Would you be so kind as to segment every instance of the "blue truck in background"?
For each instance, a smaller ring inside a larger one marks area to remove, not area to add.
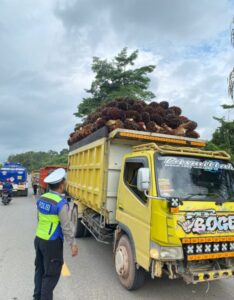
[[[23,196],[27,196],[28,194],[28,177],[27,170],[22,164],[13,162],[7,162],[3,164],[2,168],[0,168],[0,190],[2,190],[2,184],[8,179],[10,179],[13,186],[13,194],[16,195]]]

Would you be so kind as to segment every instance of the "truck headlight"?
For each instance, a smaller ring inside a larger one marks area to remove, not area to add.
[[[150,255],[151,258],[158,260],[181,260],[185,257],[183,255],[183,251],[182,247],[178,246],[179,247],[169,247],[161,246],[153,242],[151,242]]]

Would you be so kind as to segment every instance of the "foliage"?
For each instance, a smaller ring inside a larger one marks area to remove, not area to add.
[[[12,155],[9,156],[8,159],[9,162],[17,162],[22,163],[27,169],[29,173],[33,170],[37,170],[44,166],[49,165],[67,165],[68,157],[68,149],[63,149],[63,150],[59,152],[51,150],[47,151],[49,152],[45,152],[39,151],[40,152],[29,151],[24,153]]]
[[[226,122],[224,118],[215,118],[217,117],[213,118],[216,119],[220,124],[220,125],[215,131],[213,134],[212,138],[207,147],[207,149],[216,151],[220,150],[224,150],[228,152],[231,156],[232,157],[232,161],[234,161],[234,121],[227,121]]]
[[[225,104],[221,106],[225,109],[233,109],[234,107],[234,105],[229,105]]]
[[[82,99],[82,103],[78,105],[78,111],[74,114],[78,117],[83,117],[89,114],[105,103],[119,97],[128,97],[136,99],[141,99],[147,101],[155,97],[155,96],[152,92],[148,90],[150,81],[148,74],[153,72],[156,66],[152,65],[149,65],[138,68],[131,68],[135,63],[138,56],[138,50],[135,51],[129,54],[127,52],[127,48],[124,48],[110,63],[105,59],[101,59],[98,57],[93,57],[92,70],[95,74],[95,78],[91,85],[90,89],[85,91],[91,96]]]

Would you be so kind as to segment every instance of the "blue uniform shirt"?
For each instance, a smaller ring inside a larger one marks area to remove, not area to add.
[[[11,183],[9,182],[4,182],[3,184],[3,188],[1,189],[5,190],[9,191],[9,192],[13,190],[13,187]]]

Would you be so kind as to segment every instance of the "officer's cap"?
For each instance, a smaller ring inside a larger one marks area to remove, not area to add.
[[[66,175],[66,173],[64,169],[63,168],[59,168],[57,169],[48,175],[44,180],[45,183],[52,184],[56,184],[60,182],[64,179],[65,179]]]

